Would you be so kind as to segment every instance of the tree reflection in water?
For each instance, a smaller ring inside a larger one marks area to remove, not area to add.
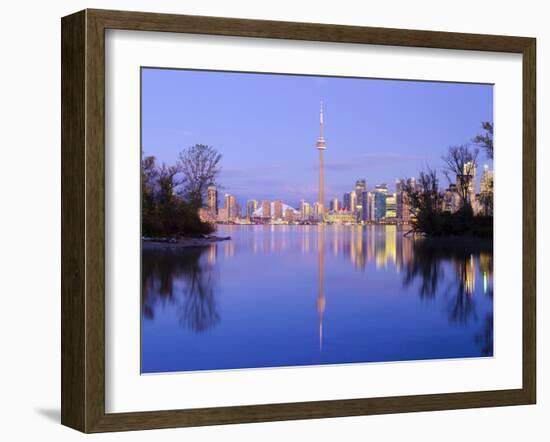
[[[142,312],[144,317],[148,319],[154,319],[156,309],[168,303],[176,304],[180,323],[197,333],[202,333],[218,324],[220,320],[215,292],[218,276],[212,261],[215,257],[217,249],[215,245],[207,247],[172,248],[168,247],[155,248],[155,246],[142,248]]]
[[[492,278],[492,241],[477,239],[466,240],[432,239],[421,239],[414,242],[412,257],[405,269],[404,284],[408,286],[419,280],[419,294],[421,298],[434,298],[437,293],[441,293],[448,299],[447,310],[449,322],[465,325],[472,319],[477,319],[474,295],[476,280],[476,263],[478,263],[480,272],[483,276],[483,291],[486,296],[493,297],[493,290],[487,286]],[[481,355],[486,356],[493,355],[493,313],[487,313],[484,318],[482,330],[475,335],[474,340],[481,345]],[[445,271],[450,279],[446,284],[444,276]]]

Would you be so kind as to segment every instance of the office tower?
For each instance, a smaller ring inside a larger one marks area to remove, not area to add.
[[[366,182],[364,179],[360,179],[356,181],[355,189],[356,199],[356,207],[357,219],[360,220],[362,216],[363,198],[363,194],[366,190]]]
[[[332,199],[330,203],[330,209],[332,212],[336,212],[340,210],[340,203],[337,197],[336,197]]]
[[[284,211],[284,220],[290,223],[295,221],[295,214],[293,209],[289,207],[287,207]]]
[[[373,194],[370,192],[364,191],[362,194],[362,205],[361,220],[364,221],[370,221],[372,216],[372,212],[371,210]]]
[[[280,220],[284,219],[283,218],[283,204],[281,200],[275,200],[273,204],[273,219]]]
[[[378,221],[384,218],[386,214],[386,200],[388,189],[386,184],[379,184],[381,185],[376,185],[374,193],[374,220]]]
[[[319,197],[318,201],[320,205],[320,221],[322,221],[324,216],[324,205],[325,201],[324,188],[325,185],[324,180],[324,152],[326,148],[326,145],[324,137],[324,129],[323,106],[321,101],[320,118],[320,132],[318,140],[316,146],[319,152]]]
[[[307,221],[310,219],[311,215],[311,208],[310,204],[303,200],[302,200],[300,204],[300,216],[302,221]]]
[[[351,194],[350,192],[346,192],[343,196],[343,208],[348,211],[351,211]]]
[[[463,168],[462,174],[457,174],[456,181],[456,185],[461,194],[464,192],[464,188],[466,188],[466,195],[461,195],[466,197],[466,203],[474,204],[475,200],[476,178],[476,166],[472,161],[464,163]]]
[[[406,181],[402,179],[396,181],[396,205],[397,209],[396,213],[396,217],[406,223],[410,222],[411,212],[411,200],[409,192],[416,192],[416,182],[414,178],[410,178],[410,179]]]
[[[258,201],[253,199],[247,201],[246,211],[247,217],[248,218],[250,219],[254,217],[254,212],[257,210],[258,206]]]
[[[492,194],[493,192],[493,187],[494,175],[492,170],[489,170],[488,165],[484,165],[484,169],[483,173],[481,177],[480,186],[480,194]]]
[[[227,217],[229,221],[231,221],[235,220],[238,216],[238,209],[236,200],[234,195],[229,194],[225,194],[224,199],[224,206],[227,210]]]
[[[395,193],[386,196],[386,203],[385,218],[396,218],[397,214],[396,194]]]
[[[487,165],[484,166],[484,171],[481,177],[480,184],[480,201],[484,215],[493,215],[494,185],[494,176],[493,171],[489,169]]]
[[[215,216],[218,212],[218,194],[217,190],[215,186],[209,186],[207,189],[207,207]]]
[[[351,191],[353,192],[350,192],[350,210],[352,213],[356,213],[357,207],[357,197],[355,191]]]
[[[315,202],[313,206],[313,217],[317,222],[321,222],[323,221],[324,213],[323,214],[324,211],[322,206],[319,202]]]
[[[261,210],[262,216],[261,214],[262,218],[271,218],[271,205],[270,201],[266,200],[263,200],[261,205],[262,211]]]

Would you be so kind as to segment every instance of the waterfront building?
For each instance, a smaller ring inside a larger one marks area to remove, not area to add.
[[[454,213],[459,210],[460,206],[460,195],[455,184],[450,184],[448,188],[445,191],[443,195],[443,212]]]
[[[346,192],[343,196],[343,208],[346,210],[351,212],[351,194],[350,192]]]
[[[385,217],[387,219],[397,218],[397,210],[396,195],[395,193],[386,196],[386,200]]]
[[[476,165],[472,161],[464,163],[463,168],[462,174],[457,174],[456,179],[456,185],[458,190],[462,193],[462,189],[467,186],[466,198],[466,202],[470,203],[473,206],[475,202],[476,180]]]
[[[372,219],[372,205],[373,193],[371,192],[364,191],[362,194],[362,207],[361,220],[365,222],[371,221]]]
[[[311,217],[311,205],[304,200],[301,200],[300,205],[300,219],[303,221],[309,221]]]
[[[254,212],[257,210],[258,206],[258,201],[253,199],[247,201],[246,210],[246,215],[248,219],[250,219],[254,217]]]
[[[493,200],[494,178],[493,170],[489,170],[488,165],[484,165],[484,171],[481,177],[480,186],[480,193],[479,198],[482,208],[481,208],[484,215],[493,215]]]
[[[323,220],[324,213],[324,209],[322,205],[318,202],[315,202],[313,206],[313,216],[314,220],[318,222],[322,222]]]
[[[357,220],[360,221],[362,217],[363,198],[363,194],[366,190],[366,181],[363,179],[358,179],[355,186],[356,204],[355,211],[357,215]]]
[[[210,211],[212,215],[216,215],[218,212],[218,195],[217,188],[214,186],[209,186],[207,189],[207,207],[209,211]]]
[[[263,200],[261,206],[261,217],[264,218],[271,218],[271,204],[269,200]]]
[[[292,223],[296,221],[296,211],[290,207],[287,207],[284,211],[284,220],[289,223]]]
[[[281,200],[275,200],[273,204],[273,209],[272,218],[276,220],[282,220],[283,218],[283,204]]]
[[[349,211],[355,214],[357,210],[357,198],[356,193],[357,192],[353,191],[351,192],[350,193],[350,207]]]
[[[224,199],[224,206],[227,210],[227,215],[228,221],[234,221],[238,216],[238,209],[236,200],[234,195],[229,194],[225,194]]]
[[[336,212],[332,212],[326,215],[326,221],[330,223],[339,224],[354,224],[356,221],[356,214],[346,211],[338,211]]]
[[[374,220],[379,221],[385,217],[386,211],[386,200],[388,189],[386,184],[380,184],[376,185],[374,193]]]
[[[217,218],[218,222],[220,222],[224,223],[229,221],[228,214],[228,209],[225,207],[221,208],[219,208]]]

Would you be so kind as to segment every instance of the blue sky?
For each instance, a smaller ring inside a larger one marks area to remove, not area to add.
[[[396,178],[416,176],[427,165],[442,170],[441,157],[450,145],[467,143],[479,132],[482,121],[493,121],[493,87],[489,85],[264,74],[177,70],[145,68],[142,72],[142,144],[144,155],[155,155],[160,162],[175,163],[181,150],[198,143],[211,145],[222,154],[220,182],[223,187],[220,193],[234,193],[242,205],[248,199],[280,199],[296,207],[302,198],[310,202],[316,201],[318,181],[318,152],[315,146],[319,131],[319,102],[324,101],[326,150],[325,155],[326,198],[331,199],[353,189],[356,179],[366,179],[368,189],[385,182],[393,189]],[[481,151],[479,168],[486,163],[492,165]],[[440,173],[440,188],[447,185],[447,179]]]

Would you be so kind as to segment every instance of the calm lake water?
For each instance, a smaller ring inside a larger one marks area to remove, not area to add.
[[[467,247],[462,243],[448,245],[404,237],[399,226],[261,226],[219,226],[218,234],[231,236],[233,240],[196,248],[143,248],[142,257],[142,373],[288,366],[493,356],[493,320],[492,249],[478,241]]]

